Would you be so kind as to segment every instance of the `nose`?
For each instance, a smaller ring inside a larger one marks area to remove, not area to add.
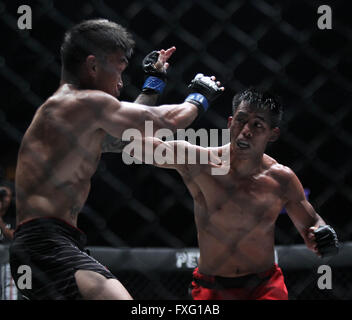
[[[119,80],[117,85],[119,90],[121,90],[123,87],[123,82],[121,78],[120,82]]]
[[[252,137],[252,133],[249,126],[249,123],[245,123],[242,129],[242,135],[246,138],[250,138]]]

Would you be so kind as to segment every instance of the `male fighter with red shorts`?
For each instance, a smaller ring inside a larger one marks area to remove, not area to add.
[[[158,151],[166,156],[153,163],[159,167],[176,169],[180,173],[194,200],[194,210],[200,253],[198,267],[193,271],[192,297],[196,300],[239,299],[257,299],[284,300],[289,298],[281,269],[275,264],[274,251],[274,238],[275,222],[283,206],[306,243],[307,247],[319,255],[335,254],[338,250],[338,241],[335,231],[327,225],[306,199],[302,185],[294,172],[271,157],[264,153],[268,143],[276,140],[280,132],[279,125],[282,115],[282,107],[273,95],[253,89],[249,89],[233,96],[233,114],[228,119],[228,127],[230,131],[230,143],[216,148],[206,148],[183,141],[163,141],[155,137],[144,139],[145,147],[143,156],[140,160],[145,161],[148,150]],[[148,142],[154,148],[147,148]],[[134,151],[134,157],[139,153]],[[209,159],[204,162],[199,159]]]

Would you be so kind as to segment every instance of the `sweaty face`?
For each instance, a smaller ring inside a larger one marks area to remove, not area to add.
[[[270,121],[269,112],[265,110],[255,109],[251,107],[248,103],[242,101],[235,113],[229,120],[228,126],[230,130],[232,147],[236,154],[247,156],[253,156],[263,154],[268,142],[273,141],[278,137],[279,129],[270,127]]]
[[[96,89],[101,90],[105,92],[110,94],[115,97],[119,97],[123,86],[122,78],[122,74],[128,65],[128,61],[125,55],[121,50],[116,53],[107,55],[104,61],[97,61],[95,79],[95,85]]]

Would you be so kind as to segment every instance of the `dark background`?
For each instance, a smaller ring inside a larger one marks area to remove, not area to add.
[[[36,110],[58,87],[60,76],[60,63],[59,50],[65,30],[84,19],[100,17],[107,18],[123,25],[133,34],[136,41],[135,53],[124,75],[124,90],[120,100],[133,101],[140,92],[144,77],[141,67],[142,58],[152,50],[176,46],[177,50],[170,60],[169,82],[159,103],[180,103],[187,96],[187,85],[197,72],[216,76],[226,88],[225,92],[199,121],[193,124],[193,128],[224,128],[231,111],[231,100],[234,94],[252,85],[271,90],[281,96],[285,110],[280,139],[268,148],[267,153],[278,161],[294,170],[305,188],[310,190],[309,200],[323,218],[334,227],[342,241],[351,240],[352,170],[351,148],[352,42],[351,12],[347,1],[273,1],[269,0],[249,1],[109,1],[44,1],[0,1],[0,32],[1,36],[0,69],[1,106],[0,115],[0,164],[3,178],[13,180],[20,141]],[[79,218],[78,226],[88,234],[88,245],[152,247],[197,247],[196,229],[194,224],[192,199],[177,172],[144,165],[124,165],[119,154],[103,154],[97,173],[93,176],[91,192]],[[282,213],[277,221],[276,244],[291,244],[303,242],[287,216]],[[18,30],[17,25],[17,8],[23,3],[31,6],[33,15],[32,30]],[[324,3],[332,7],[332,30],[319,30],[317,26],[318,17],[317,8]]]

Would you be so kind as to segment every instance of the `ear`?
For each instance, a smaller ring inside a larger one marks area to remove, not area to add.
[[[269,140],[269,142],[273,142],[275,141],[279,138],[280,134],[280,129],[278,127],[274,127],[276,128],[272,129],[272,134]]]
[[[232,121],[233,117],[231,116],[228,117],[227,128],[230,128]]]
[[[95,76],[97,71],[97,60],[95,56],[93,55],[89,55],[88,57],[87,55],[86,62],[87,70],[90,75]]]

